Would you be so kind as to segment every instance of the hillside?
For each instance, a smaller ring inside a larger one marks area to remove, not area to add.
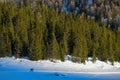
[[[100,26],[104,26],[103,25],[113,30],[118,30],[119,32],[120,22],[120,1],[118,0],[33,0],[35,1],[31,0],[30,0],[31,2],[30,1],[32,8],[35,8],[36,4],[40,4],[41,5],[45,4],[46,7],[52,9],[50,8],[54,8],[54,9],[59,12],[63,11],[61,12],[66,12],[68,14],[73,13],[82,15],[82,17],[85,17],[83,18],[93,20],[98,22]],[[23,3],[22,0],[19,1],[19,0],[18,1],[21,5],[22,3],[26,4],[27,0],[23,0]]]
[[[94,21],[99,23],[99,26],[107,26],[105,27],[109,28],[114,31],[120,31],[120,1],[118,0],[107,0],[107,1],[105,0],[9,0],[13,3],[17,3],[18,6],[19,4],[19,6],[23,4],[25,5],[30,1],[30,4],[33,9],[35,9],[35,8],[38,4],[40,5],[44,5],[47,7],[45,8],[54,9],[58,12],[66,12],[67,14],[74,13],[77,15],[79,14],[82,15],[83,18],[91,20],[95,20]],[[5,1],[10,1],[8,0],[2,0],[2,2]]]

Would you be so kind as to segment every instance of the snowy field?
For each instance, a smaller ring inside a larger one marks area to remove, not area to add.
[[[120,80],[120,63],[116,62],[115,61],[115,65],[113,67],[108,61],[107,63],[97,60],[96,63],[92,63],[91,61],[86,61],[86,63],[85,65],[83,64],[74,63],[70,61],[60,62],[62,61],[50,62],[49,60],[41,61],[31,61],[27,59],[16,59],[13,57],[6,57],[4,58],[0,58],[0,80],[74,80],[72,79],[79,80]]]

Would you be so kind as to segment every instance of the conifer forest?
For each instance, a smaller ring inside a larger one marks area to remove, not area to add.
[[[59,10],[55,8],[47,7],[44,3],[33,5],[28,1],[27,3],[23,4],[14,3],[10,2],[0,2],[0,57],[11,56],[21,57],[26,56],[30,58],[32,60],[48,60],[46,59],[52,60],[52,59],[64,61],[64,56],[69,55],[76,57],[73,61],[74,62],[84,63],[85,65],[85,59],[86,61],[88,57],[92,57],[92,62],[94,62],[98,59],[105,62],[110,61],[113,65],[115,61],[116,61],[120,62],[120,32],[114,28],[109,28],[104,24],[100,25],[99,20],[100,19],[98,16],[98,20],[91,19],[83,16],[83,14],[75,14],[74,12],[68,13]],[[117,3],[118,7],[120,4],[118,3]]]

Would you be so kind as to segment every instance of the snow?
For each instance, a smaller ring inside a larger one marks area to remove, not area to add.
[[[64,76],[57,76],[53,74],[55,73],[47,72],[48,73],[44,72],[18,72],[20,73],[16,72],[4,72],[1,74],[0,72],[1,78],[2,76],[1,80],[120,80],[120,79],[119,75],[114,75],[116,74],[110,75],[105,74],[107,75],[98,75],[88,74],[90,75],[86,74],[71,74],[69,73]],[[114,77],[111,77],[112,76]]]
[[[69,9],[70,7],[69,0],[64,0],[63,4],[62,11],[67,13],[68,15],[70,13]]]
[[[5,58],[0,58],[0,80],[50,80],[74,80],[72,79],[79,80],[120,80],[120,64],[119,62],[115,62],[115,64],[113,67],[110,62],[108,62],[106,63],[98,60],[94,63],[91,62],[91,59],[88,59],[88,61],[86,61],[86,64],[74,63],[68,60],[67,60],[64,62],[62,62],[58,60],[55,61],[57,62],[52,62],[48,60],[46,60],[30,61],[31,60],[20,58],[22,59],[16,59],[13,57],[3,57]]]
[[[90,6],[93,4],[93,0],[88,0],[88,1],[87,5]]]
[[[15,70],[22,71],[20,70],[29,71],[32,67],[36,72],[43,71],[60,71],[67,72],[71,72],[75,73],[74,72],[78,73],[81,72],[79,73],[84,72],[89,72],[93,73],[95,72],[110,73],[120,73],[120,64],[119,62],[115,62],[114,65],[113,67],[109,61],[107,62],[108,63],[97,60],[95,63],[92,63],[91,59],[88,59],[88,61],[86,61],[86,64],[79,63],[75,63],[68,60],[64,61],[66,62],[61,62],[60,60],[56,60],[56,62],[52,62],[48,60],[41,60],[35,61],[31,61],[27,59],[16,59],[13,57],[6,57],[4,58],[0,58],[0,71],[9,71],[7,70],[11,71]]]

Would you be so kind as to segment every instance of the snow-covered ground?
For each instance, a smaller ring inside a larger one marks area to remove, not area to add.
[[[106,63],[98,60],[94,63],[91,62],[93,61],[86,61],[86,64],[75,63],[67,60],[64,62],[62,62],[58,60],[56,62],[52,62],[48,60],[44,60],[40,61],[42,60],[37,61],[33,61],[26,59],[16,59],[13,57],[6,57],[4,58],[0,58],[0,71],[9,71],[7,70],[11,71],[15,70],[22,71],[20,70],[28,71],[32,68],[35,69],[33,70],[37,72],[42,71],[61,71],[71,73],[71,72],[74,73],[95,73],[93,72],[98,73],[102,73],[100,74],[107,73],[120,73],[120,63],[116,62],[115,62],[113,67],[110,62],[108,62]]]
[[[97,60],[96,63],[92,63],[91,61],[86,61],[86,63],[85,65],[83,64],[74,63],[70,61],[60,62],[62,61],[51,62],[48,60],[40,61],[42,60],[36,61],[31,61],[27,59],[16,59],[13,57],[6,57],[4,58],[0,58],[0,80],[32,80],[74,80],[72,79],[79,80],[120,80],[120,63],[117,62],[116,61],[114,66],[112,66],[109,62],[107,63]],[[33,72],[29,70],[33,69]]]

